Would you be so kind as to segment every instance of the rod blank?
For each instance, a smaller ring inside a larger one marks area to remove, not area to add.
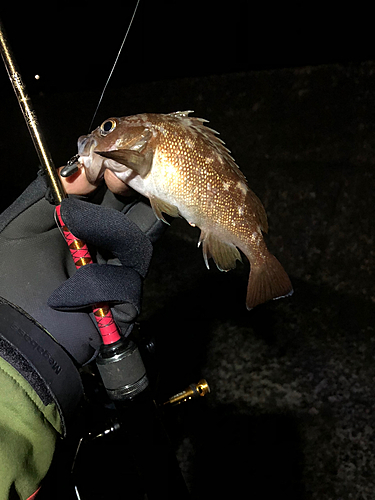
[[[67,196],[57,172],[40,128],[35,111],[33,109],[32,104],[14,58],[2,24],[0,19],[0,51],[15,93],[25,120],[27,125],[42,167],[47,177],[55,204],[60,204],[62,200]]]

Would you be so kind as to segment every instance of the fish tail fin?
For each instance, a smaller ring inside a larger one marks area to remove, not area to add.
[[[289,278],[283,267],[276,258],[268,252],[266,258],[260,265],[256,264],[251,264],[251,267],[247,290],[246,305],[247,309],[249,310],[260,304],[273,299],[277,299],[289,296],[293,294],[293,288]]]

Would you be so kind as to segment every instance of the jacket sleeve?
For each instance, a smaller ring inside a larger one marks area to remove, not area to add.
[[[59,414],[53,402],[45,406],[37,394],[19,372],[6,361],[0,358],[0,477],[0,499],[16,498],[27,500],[39,487],[50,466],[53,456],[56,440],[62,430]]]

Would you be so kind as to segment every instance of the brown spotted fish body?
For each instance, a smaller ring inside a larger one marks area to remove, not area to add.
[[[205,120],[191,117],[187,111],[168,114],[143,114],[120,118],[110,118],[90,134],[82,137],[78,141],[80,160],[86,170],[86,174],[90,182],[95,183],[101,178],[106,168],[112,170],[118,177],[144,196],[148,197],[157,218],[164,220],[163,213],[176,217],[181,215],[193,226],[198,226],[201,230],[200,242],[207,267],[209,257],[213,258],[219,269],[227,271],[235,267],[237,260],[242,260],[238,248],[248,257],[251,267],[246,302],[248,310],[265,301],[290,295],[293,290],[289,278],[280,263],[267,249],[262,234],[268,230],[266,213],[261,202],[249,188],[246,180],[221,140],[216,136],[216,132],[204,125]]]

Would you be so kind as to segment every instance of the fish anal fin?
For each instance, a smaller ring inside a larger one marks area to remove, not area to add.
[[[150,171],[152,166],[153,154],[149,152],[145,154],[129,149],[117,149],[119,150],[105,151],[95,151],[95,153],[101,156],[115,161],[131,169],[143,178],[147,176]]]
[[[249,310],[262,303],[292,295],[293,291],[293,287],[287,274],[282,266],[273,254],[267,253],[266,257],[260,265],[252,263],[250,273],[248,284],[246,302],[247,309]]]
[[[228,271],[235,268],[237,260],[242,261],[240,253],[234,244],[224,242],[209,232],[202,231],[198,245],[202,245],[203,256],[207,268],[209,269],[208,259],[212,257],[220,271]]]
[[[168,224],[169,223],[162,214],[164,213],[173,217],[177,217],[180,215],[177,207],[154,196],[149,196],[151,206],[157,218]]]

